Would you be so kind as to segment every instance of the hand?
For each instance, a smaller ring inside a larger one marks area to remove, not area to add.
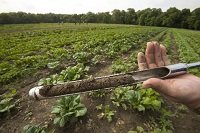
[[[185,75],[176,76],[178,77],[163,80],[161,79],[153,78],[146,80],[143,84],[144,88],[152,88],[158,92],[163,96],[173,101],[184,104],[189,107],[193,109],[200,108],[200,78],[195,76],[191,74],[183,74]],[[156,42],[149,42],[148,41],[146,50],[145,52],[145,56],[142,52],[138,53],[138,62],[139,70],[143,70],[145,69],[158,67],[167,65],[171,64],[167,56],[166,52],[166,48],[161,44],[161,45]]]

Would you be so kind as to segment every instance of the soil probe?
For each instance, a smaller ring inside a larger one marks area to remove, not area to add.
[[[144,81],[150,78],[159,78],[164,79],[176,76],[187,73],[188,68],[191,68],[200,67],[200,62],[195,62],[197,63],[192,63],[188,64],[182,63],[165,66],[146,70],[140,71],[136,71],[123,74],[117,74],[105,76],[86,79],[74,81],[66,82],[66,83],[53,86],[54,85],[46,86],[39,86],[32,88],[29,92],[29,96],[37,100],[50,98],[52,97],[56,97],[78,93],[92,91],[94,91],[102,89],[111,88],[120,86],[124,86],[136,84]]]

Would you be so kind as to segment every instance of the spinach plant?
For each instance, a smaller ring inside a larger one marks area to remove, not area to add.
[[[54,130],[47,131],[47,128],[45,127],[43,127],[39,125],[31,125],[29,124],[23,127],[25,128],[22,129],[22,133],[54,133]]]
[[[41,79],[40,80],[38,83],[38,85],[51,85],[62,84],[67,81],[75,80],[79,79],[84,76],[87,72],[88,70],[89,72],[89,67],[87,66],[82,65],[84,64],[77,64],[77,65],[72,67],[70,66],[68,67],[64,70],[63,70],[58,74],[51,75],[50,77]]]
[[[77,52],[79,53],[75,53],[73,56],[73,59],[75,59],[77,63],[83,63],[84,64],[89,62],[88,58],[89,56],[90,55],[86,52]]]
[[[139,111],[145,111],[146,109],[155,110],[159,110],[161,107],[161,105],[163,102],[162,98],[159,95],[159,94],[151,89],[142,89],[139,87],[133,90],[133,87],[119,87],[114,90],[112,96],[111,94],[111,99],[114,105],[118,106],[122,106],[126,111],[127,107],[131,107],[138,110]]]
[[[74,120],[72,119],[77,119],[78,117],[83,116],[86,114],[87,110],[87,109],[84,104],[83,105],[80,101],[80,95],[71,95],[73,96],[69,96],[63,97],[57,101],[57,102],[53,108],[51,113],[55,114],[56,116],[56,118],[54,120],[54,124],[56,124],[60,126],[61,127],[62,127],[68,122]]]
[[[111,122],[113,118],[114,114],[115,116],[116,111],[112,110],[111,111],[110,105],[103,106],[101,103],[100,105],[96,106],[96,109],[99,110],[103,110],[103,112],[98,115],[98,119],[99,117],[100,119],[103,118],[107,118],[108,122]]]
[[[1,99],[0,104],[0,114],[2,114],[6,112],[10,112],[10,110],[14,108],[17,104],[19,101],[20,100],[14,100],[14,98],[13,98],[16,94],[17,93],[16,89],[13,89],[8,92],[9,93],[4,93],[0,98]]]
[[[59,64],[61,62],[58,61],[54,61],[56,62],[51,62],[47,64],[47,67],[51,69],[56,68]]]

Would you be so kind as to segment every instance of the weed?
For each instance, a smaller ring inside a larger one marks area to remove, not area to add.
[[[107,122],[111,122],[113,118],[114,114],[115,116],[116,111],[112,110],[111,111],[110,105],[103,106],[101,103],[100,105],[96,106],[97,111],[98,110],[102,110],[101,111],[103,110],[103,112],[99,114],[98,115],[99,120],[100,119],[105,118],[109,121]]]

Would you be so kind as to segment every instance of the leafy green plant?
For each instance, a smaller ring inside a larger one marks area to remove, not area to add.
[[[115,89],[114,89],[112,94],[111,97],[112,102],[115,106],[120,107],[120,106],[124,108],[126,111],[128,107],[126,106],[130,106],[129,95],[130,91],[134,88],[130,87],[119,87]]]
[[[15,107],[15,103],[13,102],[13,98],[7,98],[0,101],[0,113],[3,113],[8,111],[9,113],[11,109]]]
[[[174,129],[174,127],[171,119],[170,118],[176,114],[173,114],[170,110],[165,108],[161,108],[159,112],[161,113],[159,114],[161,114],[159,118],[157,118],[159,122],[159,124],[162,128],[162,131],[168,132],[172,132]]]
[[[129,133],[146,133],[143,127],[139,126],[137,126],[135,130],[131,131],[133,130],[126,132]]]
[[[57,102],[53,108],[51,113],[55,114],[56,116],[56,118],[54,120],[54,124],[59,125],[61,127],[62,127],[68,122],[74,120],[72,119],[77,119],[78,117],[83,116],[86,114],[87,110],[87,109],[84,104],[83,105],[80,101],[80,95],[71,95],[73,96],[69,96],[63,97],[57,101]]]
[[[112,62],[112,73],[120,73],[124,72],[133,71],[134,67],[136,66],[135,63],[132,62],[133,59],[124,60],[120,59],[118,59]],[[130,58],[133,56],[128,57]]]
[[[16,94],[17,93],[16,89],[12,89],[11,91],[10,89],[10,92],[3,94],[0,98],[1,98],[0,105],[0,114],[7,112],[11,112],[9,111],[16,106],[19,101],[20,100],[16,100],[13,98]]]
[[[161,105],[163,102],[162,98],[159,95],[159,94],[151,89],[142,89],[139,87],[134,90],[131,90],[134,88],[130,87],[119,87],[114,90],[112,95],[111,96],[112,103],[117,106],[121,106],[126,110],[128,106],[129,106],[138,110],[139,111],[145,111],[146,109],[155,110],[159,110],[161,107]]]
[[[93,98],[102,98],[106,96],[107,92],[104,90],[97,90],[99,91],[94,91],[89,93],[89,97],[90,96]]]
[[[98,113],[98,118],[101,118],[99,119],[103,118],[107,118],[108,122],[111,122],[113,118],[114,114],[115,116],[116,111],[112,110],[111,111],[110,105],[107,105],[103,107],[103,105],[101,104],[95,107],[97,108],[95,109],[99,110],[103,110],[103,112],[99,114]]]
[[[29,125],[24,126],[24,129],[23,127],[22,133],[54,133],[54,130],[49,131],[48,132],[46,127],[42,127],[39,125],[33,125],[27,124]]]
[[[72,67],[70,66],[65,69],[66,70],[63,70],[58,74],[51,75],[50,77],[41,79],[39,80],[38,85],[51,85],[62,84],[67,81],[75,80],[79,79],[85,75],[89,69],[90,68],[86,66],[86,67],[82,64],[77,64],[77,65]]]
[[[79,53],[75,53],[73,56],[73,60],[74,59],[77,61],[75,62],[82,63],[84,64],[89,62],[88,58],[89,56],[89,54],[85,52],[77,52]]]
[[[95,65],[101,62],[103,58],[103,56],[99,55],[95,55],[93,59],[92,57],[92,63]]]
[[[131,99],[132,107],[137,109],[139,111],[145,111],[146,109],[155,110],[159,110],[161,107],[161,103],[162,105],[163,101],[159,94],[153,90],[151,89],[137,89],[139,90],[135,91],[133,97],[135,97]]]
[[[56,68],[59,64],[61,62],[58,61],[54,61],[56,62],[51,62],[47,64],[47,67],[51,69]]]
[[[127,72],[128,70],[128,68],[125,62],[123,61],[121,60],[123,59],[119,59],[115,61],[112,63],[112,72],[115,73]]]

